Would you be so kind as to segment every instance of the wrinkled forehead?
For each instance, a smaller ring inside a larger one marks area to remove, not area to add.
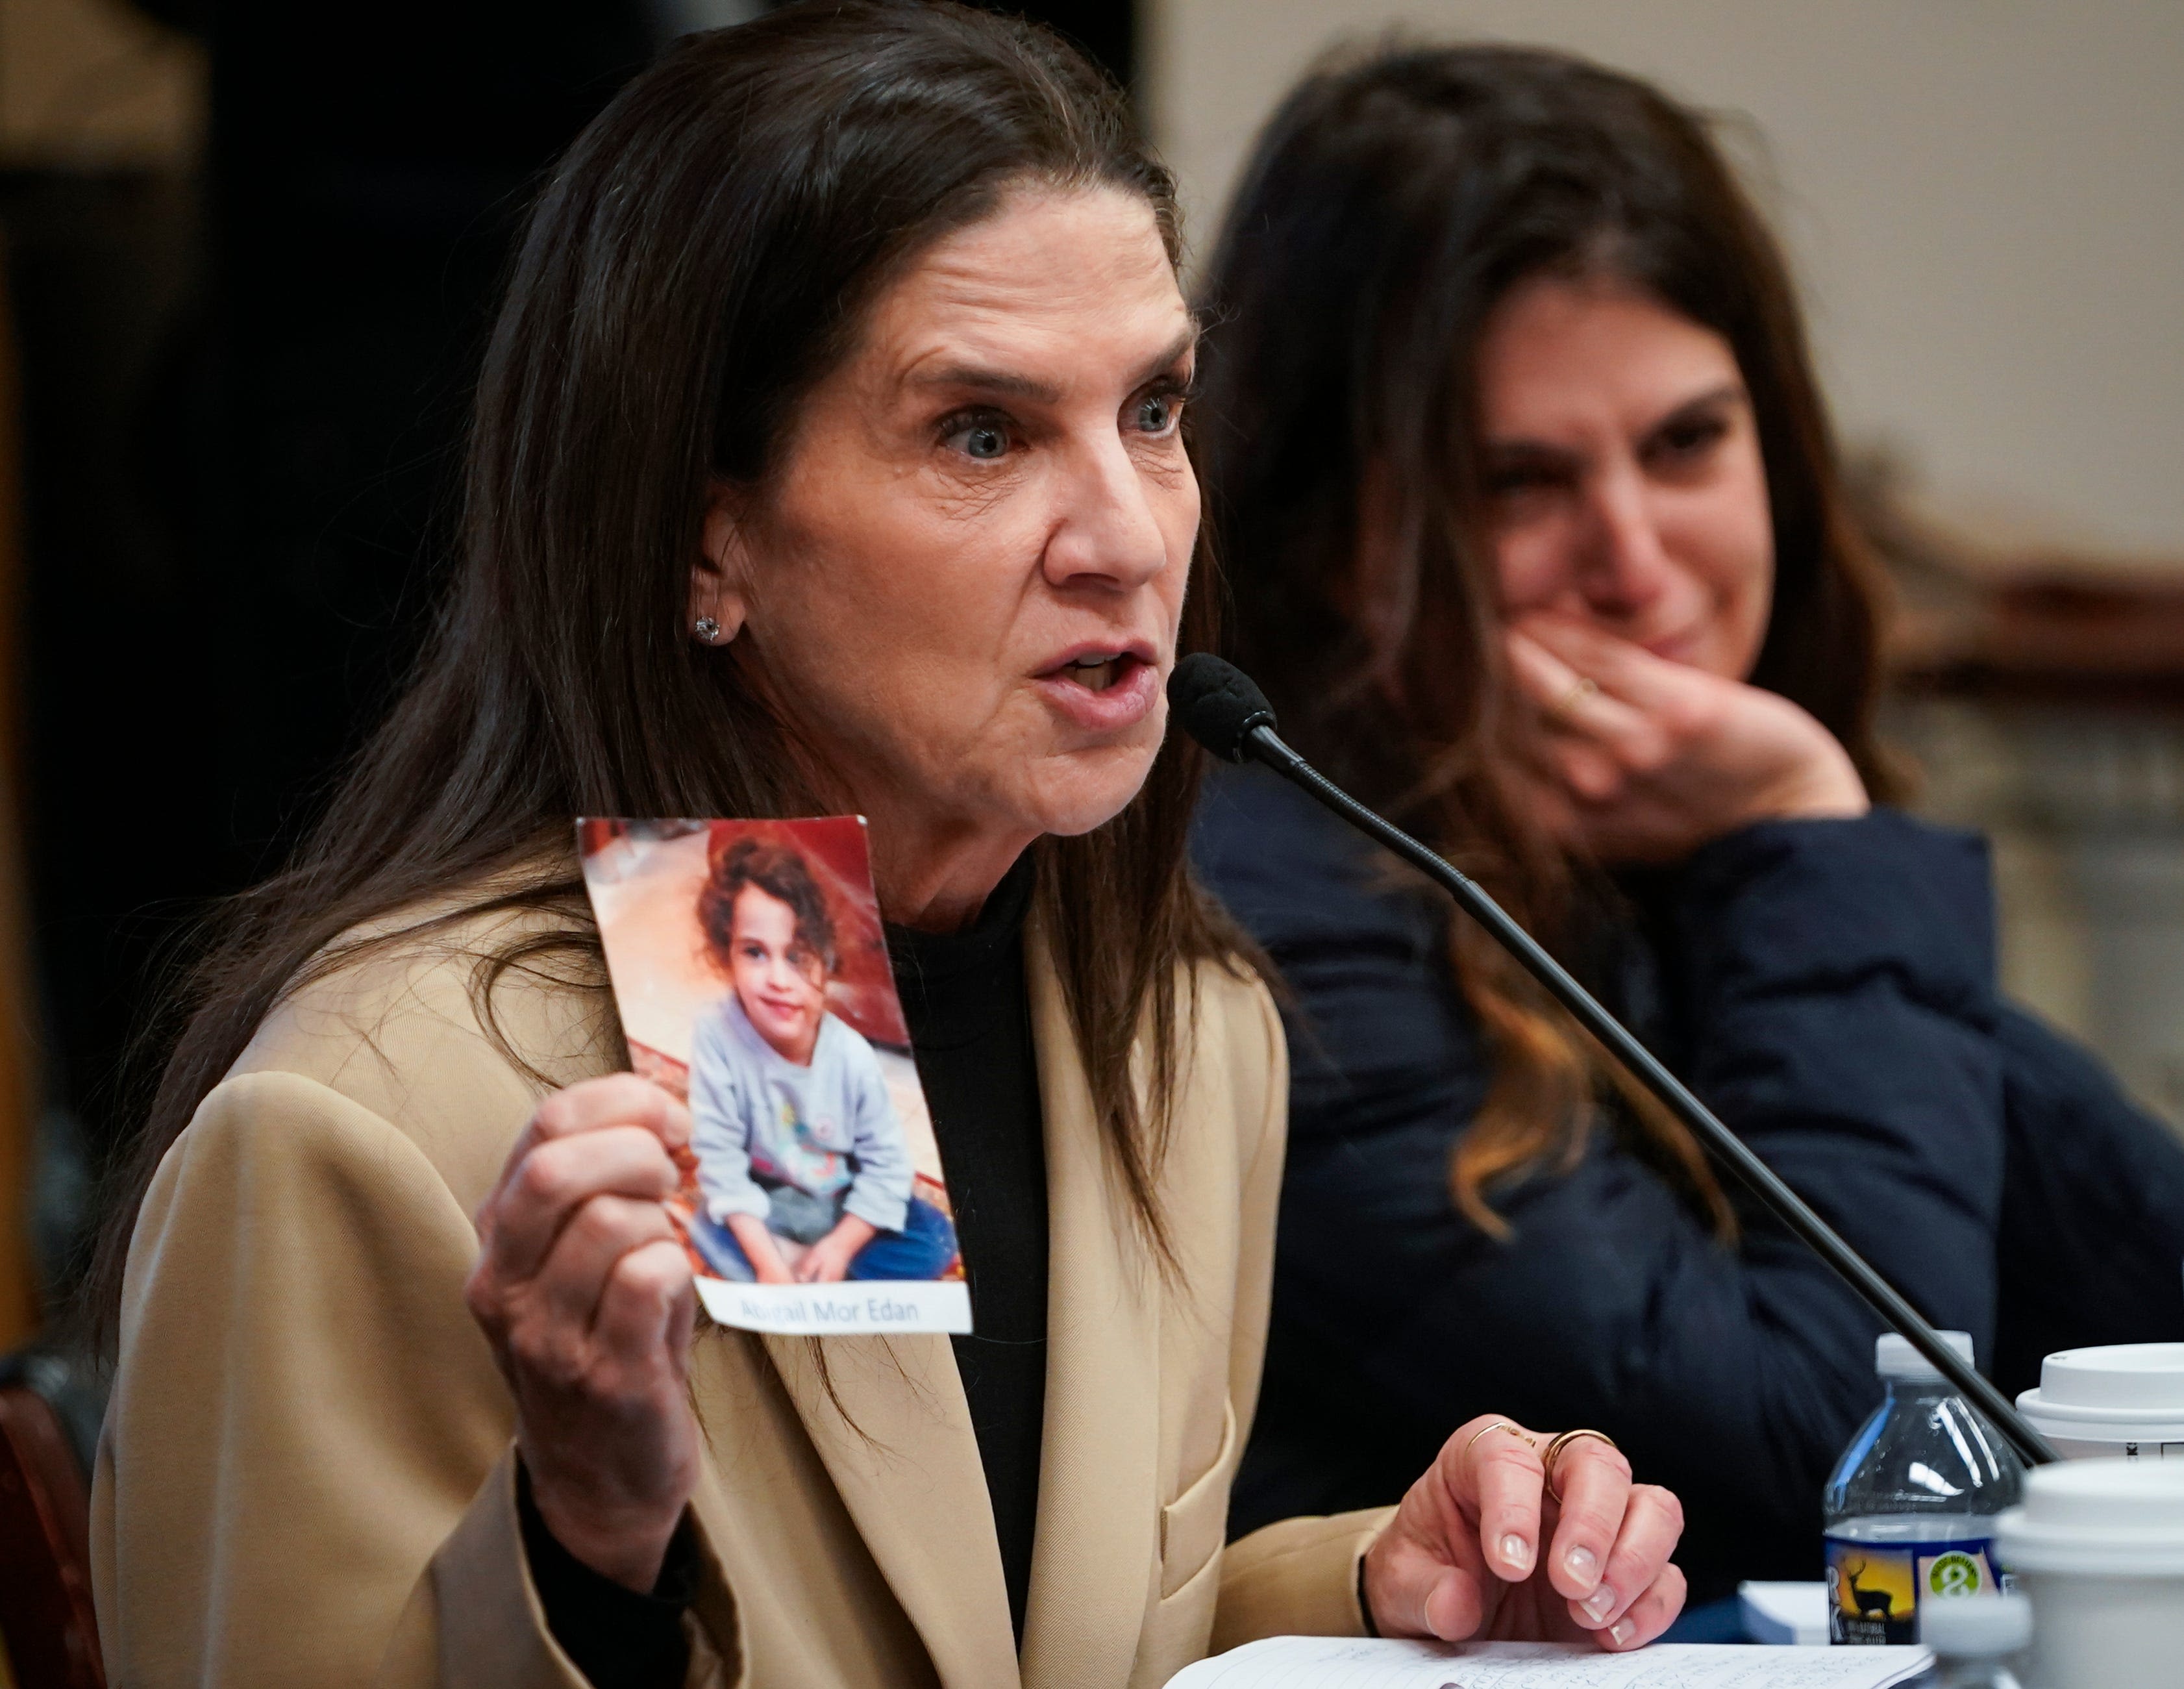
[[[855,359],[864,385],[897,391],[944,379],[960,368],[1007,372],[1061,396],[1128,382],[1150,364],[1172,362],[1194,343],[1195,330],[1150,204],[1137,195],[1111,187],[1063,187],[1028,185],[1008,191],[988,215],[936,241],[874,301]]]

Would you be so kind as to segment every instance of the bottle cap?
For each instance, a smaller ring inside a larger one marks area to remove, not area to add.
[[[1919,1603],[1919,1641],[1942,1659],[1990,1658],[2015,1653],[2029,1644],[2032,1632],[2033,1616],[2030,1600],[2021,1594],[1999,1593],[1990,1596],[1930,1597]]]
[[[1902,1335],[1888,1332],[1875,1339],[1875,1368],[1882,1379],[1914,1382],[1938,1382],[1942,1374]],[[1946,1344],[1969,1365],[1975,1364],[1975,1346],[1970,1333],[1946,1329],[1938,1334]]]

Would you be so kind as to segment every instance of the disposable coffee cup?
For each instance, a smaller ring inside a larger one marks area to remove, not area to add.
[[[2065,1350],[2045,1357],[2040,1385],[2019,1395],[2019,1409],[2063,1458],[2110,1458],[2184,1460],[2184,1343],[2150,1343]]]
[[[2030,1689],[2142,1689],[2184,1682],[2184,1460],[2074,1460],[2036,1469],[2026,1475],[2024,1503],[1997,1516],[1994,1537],[1997,1558],[2033,1603],[2033,1635],[2026,1680]]]

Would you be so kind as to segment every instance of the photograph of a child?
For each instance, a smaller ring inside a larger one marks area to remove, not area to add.
[[[700,895],[700,920],[714,957],[732,988],[697,1023],[688,1094],[702,1201],[692,1240],[722,1278],[770,1283],[937,1279],[956,1253],[953,1225],[936,1207],[916,1196],[907,1142],[871,1043],[827,1006],[826,984],[838,965],[833,922],[805,857],[796,848],[744,837],[720,855]]]
[[[852,817],[788,822],[588,820],[580,823],[580,848],[634,1069],[688,1101],[693,1131],[677,1215],[708,1310],[723,1322],[776,1331],[967,1330],[969,1310],[946,1190],[893,983],[871,883],[862,822]]]

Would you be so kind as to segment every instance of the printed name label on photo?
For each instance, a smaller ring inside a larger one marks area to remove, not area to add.
[[[740,1283],[699,1276],[694,1284],[706,1312],[720,1324],[775,1334],[805,1335],[917,1331],[960,1333],[972,1329],[967,1285],[960,1281],[871,1280],[825,1285],[764,1285]]]

